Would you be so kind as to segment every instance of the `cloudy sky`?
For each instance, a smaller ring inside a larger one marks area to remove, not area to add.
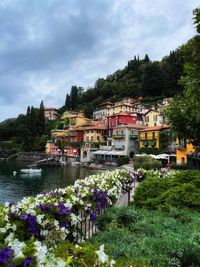
[[[192,18],[192,10],[199,5],[199,0],[0,0],[0,121],[12,117],[16,117],[21,113],[25,113],[28,105],[38,106],[43,99],[45,106],[53,106],[57,108],[64,104],[66,93],[70,91],[71,85],[77,85],[86,88],[93,85],[96,79],[107,75],[125,66],[128,60],[139,54],[141,58],[147,53],[152,60],[159,60],[186,41],[195,34]]]

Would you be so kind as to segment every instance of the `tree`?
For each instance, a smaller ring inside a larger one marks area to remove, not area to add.
[[[176,96],[172,102],[170,106],[166,111],[166,115],[168,119],[172,126],[172,128],[179,138],[183,138],[189,141],[196,149],[198,152],[200,149],[200,103],[200,75],[199,77],[200,69],[200,35],[196,35],[193,39],[189,40],[187,44],[183,45],[181,49],[184,57],[185,63],[184,67],[185,75],[180,79],[181,83],[185,88],[182,96],[180,95]],[[194,10],[194,21],[197,28],[198,32],[200,32],[200,8]]]
[[[146,54],[144,58],[144,62],[149,62],[150,60],[148,54]]]
[[[164,81],[163,85],[162,94],[167,97],[172,96],[173,96],[177,93],[182,93],[183,89],[183,86],[178,82],[181,77],[183,74],[183,70],[184,60],[182,54],[180,50],[175,50],[177,51],[171,51],[169,56],[165,57],[162,62],[163,62],[163,68],[162,66],[163,72],[163,77]]]
[[[65,103],[65,108],[68,110],[70,110],[70,96],[67,92]]]
[[[77,109],[78,99],[78,90],[77,86],[73,86],[71,87],[70,98],[70,106],[72,110],[76,110]]]
[[[44,110],[44,106],[43,101],[41,101],[39,110],[38,119],[38,124],[37,122],[38,126],[38,131],[40,137],[45,131],[45,123]]]
[[[146,96],[156,96],[161,95],[162,90],[163,86],[163,74],[160,66],[158,62],[149,63],[151,62],[147,63],[144,69],[143,78],[143,80],[141,86],[142,94]]]

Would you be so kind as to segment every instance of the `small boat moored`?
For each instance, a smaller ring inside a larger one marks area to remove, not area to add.
[[[21,168],[20,173],[27,174],[41,174],[42,170],[43,169],[36,169],[30,168],[28,169],[22,169]]]

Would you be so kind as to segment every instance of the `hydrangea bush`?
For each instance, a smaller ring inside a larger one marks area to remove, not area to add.
[[[77,224],[87,217],[94,221],[97,215],[101,210],[113,205],[120,198],[122,194],[130,190],[133,182],[134,176],[129,174],[126,170],[115,170],[87,177],[83,180],[77,180],[74,185],[61,189],[57,189],[50,192],[45,192],[34,197],[25,197],[16,204],[7,202],[2,210],[0,230],[0,264],[4,266],[71,266],[64,260],[55,258],[52,249],[56,247],[58,243],[67,240],[75,242],[77,234]],[[105,255],[103,264],[108,263],[107,267],[113,264]],[[103,255],[102,246],[99,251],[102,252],[96,255]],[[96,260],[101,262],[100,258]],[[49,265],[50,262],[55,264]]]

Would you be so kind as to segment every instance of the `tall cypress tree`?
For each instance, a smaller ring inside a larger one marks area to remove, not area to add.
[[[40,137],[45,131],[45,123],[44,110],[44,106],[43,101],[41,101],[39,111],[38,118],[38,122],[39,128],[38,126],[39,132]]]
[[[65,103],[65,105],[67,110],[70,110],[70,105],[71,107],[70,102],[70,96],[67,92]]]
[[[70,102],[71,106],[70,104],[72,110],[76,110],[77,109],[78,99],[78,90],[77,86],[73,86],[71,87],[70,98]]]

